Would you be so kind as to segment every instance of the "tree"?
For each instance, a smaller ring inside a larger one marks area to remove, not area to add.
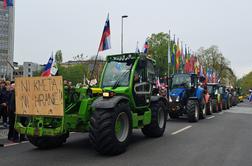
[[[55,61],[57,64],[61,64],[63,62],[62,51],[60,50],[58,50],[55,55]]]
[[[219,50],[218,46],[216,46],[214,45],[207,49],[205,49],[202,47],[200,48],[197,53],[200,64],[207,68],[211,68],[212,69],[216,72],[220,79],[221,83],[234,86],[236,85],[237,78],[234,73],[232,69],[230,67],[230,61],[226,59],[223,55]]]
[[[159,75],[161,76],[167,74],[168,60],[167,56],[168,52],[168,48],[169,36],[167,33],[161,32],[157,34],[152,34],[147,40],[149,45],[149,49],[148,53],[152,58],[156,60],[156,67],[158,74]]]
[[[240,79],[238,81],[238,85],[241,86],[243,93],[247,93],[250,91],[248,90],[252,88],[252,71]]]

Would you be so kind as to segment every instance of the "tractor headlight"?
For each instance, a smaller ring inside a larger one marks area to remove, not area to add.
[[[179,102],[180,98],[180,96],[177,96],[176,101],[177,102]]]
[[[112,97],[115,96],[115,92],[110,91],[108,92],[103,92],[103,97],[106,98]]]
[[[169,102],[172,102],[172,99],[170,95],[169,98]]]

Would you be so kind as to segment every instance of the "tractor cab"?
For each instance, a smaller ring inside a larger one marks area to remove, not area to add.
[[[186,96],[194,95],[191,93],[194,93],[194,89],[196,88],[198,81],[198,79],[196,75],[194,74],[176,74],[172,76],[171,83],[170,100],[169,98],[170,102],[187,102],[186,101]],[[183,103],[185,104],[187,103]]]
[[[154,69],[155,61],[149,58],[142,54],[123,54],[121,55],[115,55],[107,57],[107,62],[104,69],[101,80],[100,86],[104,92],[102,97],[107,98],[115,96],[121,96],[119,95],[125,96],[129,98],[130,105],[135,108],[148,107],[150,103],[152,92],[152,88],[155,83],[155,73]]]
[[[220,94],[220,88],[219,90],[220,86],[219,83],[208,83],[207,86],[208,91],[212,98],[217,98],[218,94]]]

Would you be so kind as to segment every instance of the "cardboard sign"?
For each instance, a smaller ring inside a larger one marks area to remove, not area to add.
[[[21,115],[25,115],[46,116],[55,116],[60,117],[64,115],[63,92],[63,84],[62,77],[60,76],[57,76],[53,77],[28,77],[16,78],[15,82],[16,104],[16,114]]]

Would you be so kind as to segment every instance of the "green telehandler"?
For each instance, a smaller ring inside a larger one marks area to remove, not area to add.
[[[162,137],[166,126],[168,102],[164,97],[153,94],[156,75],[154,69],[155,61],[143,54],[137,53],[130,53],[117,55],[107,56],[106,61],[102,74],[99,88],[95,88],[83,87],[70,90],[66,89],[62,91],[63,97],[61,96],[64,105],[61,116],[53,116],[51,108],[48,114],[39,115],[35,114],[40,111],[28,110],[24,111],[28,114],[21,113],[17,113],[15,127],[18,132],[22,134],[26,134],[30,142],[37,147],[43,149],[54,148],[59,146],[66,142],[70,132],[89,132],[89,138],[95,149],[100,153],[106,155],[112,155],[119,154],[125,151],[128,145],[133,129],[141,129],[143,134],[148,137]],[[45,103],[41,98],[42,104],[50,104],[47,99]],[[15,100],[19,100],[23,97],[18,95]],[[56,100],[52,100],[55,105]],[[38,79],[46,79],[42,77]],[[37,94],[35,90],[32,92]]]

